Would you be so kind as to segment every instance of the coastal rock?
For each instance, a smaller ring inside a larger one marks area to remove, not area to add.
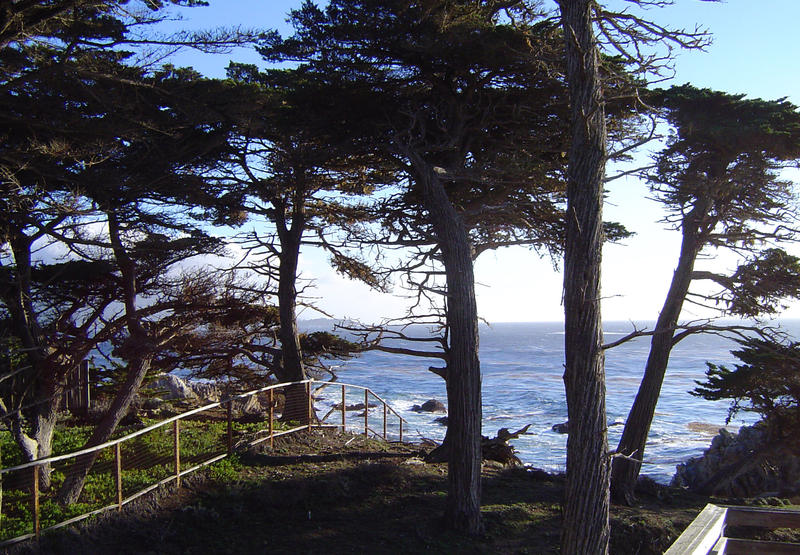
[[[722,428],[730,432],[737,432],[736,428],[733,426],[721,426],[717,424],[713,424],[702,422],[693,422],[688,422],[686,426],[688,430],[701,435],[706,435],[709,437],[714,437],[719,433]]]
[[[169,400],[184,399],[195,399],[198,397],[187,382],[176,376],[169,374],[159,374],[148,386],[149,389],[162,393],[162,397]]]
[[[255,394],[244,399],[238,399],[233,402],[233,411],[239,414],[243,417],[255,418],[259,419],[266,416],[267,411],[262,405],[259,399]]]
[[[348,411],[354,411],[359,410],[363,411],[365,407],[364,402],[354,404],[346,405],[345,410]],[[336,410],[341,410],[342,406],[340,402],[331,407]],[[378,406],[376,403],[369,403],[368,406],[370,408],[374,408]]]
[[[439,417],[435,419],[434,418],[434,423],[444,426],[447,426],[449,421],[447,416],[442,416],[444,417]]]
[[[551,429],[554,432],[561,434],[569,434],[569,422],[565,422],[563,423],[558,423],[552,426]],[[619,426],[624,425],[624,422],[620,421],[616,421],[608,423],[608,427]]]
[[[209,382],[188,381],[187,384],[198,398],[206,402],[218,402],[223,396],[219,386],[217,384]]]
[[[678,465],[671,485],[685,488],[707,495],[749,498],[796,490],[800,485],[800,457],[784,445],[769,443],[764,425],[743,426],[736,435],[723,428],[713,439],[710,446],[701,457],[696,457]]]
[[[446,407],[442,402],[437,400],[432,399],[427,401],[421,405],[414,405],[411,410],[415,412],[447,413]]]

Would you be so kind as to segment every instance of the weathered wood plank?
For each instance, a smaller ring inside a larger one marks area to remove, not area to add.
[[[723,533],[726,519],[727,509],[712,504],[708,504],[665,553],[665,555],[707,555],[715,545]]]
[[[773,508],[737,507],[728,507],[727,520],[727,524],[733,526],[752,526],[770,529],[783,528],[800,528],[800,511],[796,510]]]
[[[122,469],[121,444],[117,443],[115,446],[115,465],[114,469],[115,473],[115,479],[116,491],[118,510],[122,511],[123,501]]]
[[[369,430],[368,425],[368,419],[369,397],[369,390],[365,388],[364,393],[364,437],[368,437]]]
[[[181,487],[180,459],[180,427],[179,420],[175,420],[173,424],[174,442],[174,460],[176,483],[177,487]]]
[[[796,543],[755,540],[749,540],[734,538],[726,538],[724,555],[748,555],[759,554],[782,555],[796,555],[800,554],[800,544]]]
[[[40,466],[33,466],[33,473],[32,496],[33,527],[36,540],[39,541],[40,537],[40,501],[39,478]]]

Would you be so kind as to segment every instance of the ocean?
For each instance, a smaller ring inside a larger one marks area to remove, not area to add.
[[[480,327],[480,349],[483,407],[483,435],[493,437],[501,427],[513,431],[530,424],[529,432],[511,442],[523,464],[549,471],[562,471],[565,467],[566,435],[555,432],[552,427],[568,420],[563,382],[564,336],[562,323],[497,323]],[[707,361],[731,366],[737,359],[729,352],[737,345],[728,339],[712,335],[696,335],[683,340],[673,350],[647,445],[642,473],[662,483],[669,483],[678,463],[703,453],[720,427],[725,426],[730,403],[705,401],[688,393],[705,375]],[[442,361],[371,351],[349,360],[336,362],[334,370],[340,381],[368,387],[388,402],[408,421],[404,433],[409,440],[442,439],[446,428],[434,420],[442,415],[412,412],[411,408],[433,398],[446,404],[446,391],[443,379],[429,371],[427,367],[440,365]],[[607,411],[610,450],[615,448],[640,381],[649,348],[650,337],[642,337],[606,351]],[[630,322],[609,322],[604,325],[605,342],[610,343],[633,330]],[[757,420],[754,414],[741,413],[729,424],[731,431]],[[337,399],[323,394],[317,407],[323,415]],[[784,326],[800,330],[799,321]]]

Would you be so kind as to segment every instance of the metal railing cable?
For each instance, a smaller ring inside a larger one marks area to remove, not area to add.
[[[40,536],[42,532],[66,526],[108,510],[117,509],[162,486],[174,481],[179,488],[183,476],[224,459],[238,450],[269,441],[272,447],[275,438],[313,428],[338,428],[342,430],[363,430],[364,435],[378,437],[388,441],[391,430],[402,441],[405,420],[386,401],[366,387],[347,383],[307,380],[299,382],[275,384],[236,395],[189,410],[96,446],[0,469],[1,506],[0,511],[0,547]],[[74,459],[96,453],[97,458],[88,475],[78,502],[65,506],[59,505],[54,496],[57,487],[70,477]],[[335,395],[339,401],[322,419],[317,416],[314,401],[322,401],[321,390],[331,386],[341,389]],[[243,406],[255,396],[264,410],[260,418],[234,418],[234,407],[244,415]],[[363,414],[348,419],[347,410],[359,410],[359,405],[348,405],[348,392],[363,401]],[[47,493],[41,491],[40,482],[44,467],[50,467],[51,488]],[[382,430],[373,429],[381,415],[369,416],[370,408],[382,408]],[[303,392],[302,397],[295,397],[290,408],[288,391]],[[328,422],[338,413],[338,422]]]

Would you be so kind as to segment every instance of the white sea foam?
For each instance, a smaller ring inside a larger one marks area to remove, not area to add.
[[[552,432],[551,425],[567,421],[563,381],[563,330],[559,324],[495,324],[490,328],[481,325],[481,356],[484,435],[493,436],[500,426],[515,430],[532,423],[529,434],[512,441],[522,461],[535,467],[563,471],[567,435]],[[687,394],[705,374],[705,361],[729,364],[735,359],[728,353],[734,345],[717,337],[690,337],[679,343],[673,351],[645,457],[651,463],[644,466],[643,473],[663,482],[669,481],[677,461],[700,455],[709,445],[709,435],[688,429],[689,421],[724,426],[729,403],[706,401]],[[412,412],[410,408],[431,399],[447,402],[444,380],[427,370],[430,360],[368,352],[357,359],[343,362],[337,373],[342,381],[366,386],[385,399],[407,419],[406,437],[414,438],[418,435],[439,440],[444,436],[445,427],[433,421],[442,415]],[[649,338],[642,337],[606,352],[607,395],[607,420],[611,423],[624,423],[637,390],[649,347]],[[624,426],[616,425],[609,428],[609,448],[614,449]],[[361,402],[354,397],[348,403]],[[606,334],[625,335],[614,331]]]

